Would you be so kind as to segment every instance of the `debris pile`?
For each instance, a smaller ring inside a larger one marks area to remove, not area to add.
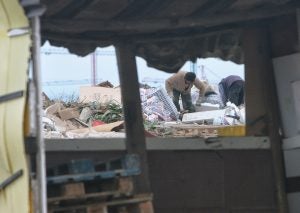
[[[123,118],[121,105],[117,103],[113,102],[109,102],[105,104],[101,104],[96,102],[86,103],[73,103],[57,102],[47,107],[44,111],[43,123],[44,127],[44,134],[46,138],[64,138],[87,137],[97,137],[97,135],[103,137],[124,137],[124,133],[117,133],[123,126]]]
[[[85,88],[80,96],[79,101],[66,102],[60,101],[52,101],[44,94],[44,113],[43,120],[44,134],[46,138],[66,138],[99,137],[125,137],[123,116],[119,88],[112,88],[112,85],[109,81],[98,84],[103,86]],[[141,87],[140,89],[142,110],[144,119],[144,124],[147,136],[172,137],[215,137],[219,135],[218,128],[222,128],[228,126],[243,126],[245,122],[245,110],[243,106],[239,108],[229,102],[226,107],[221,108],[216,97],[204,103],[196,107],[197,112],[193,113],[178,113],[174,104],[163,88],[158,88]],[[88,101],[83,96],[91,93],[95,96],[89,96]]]

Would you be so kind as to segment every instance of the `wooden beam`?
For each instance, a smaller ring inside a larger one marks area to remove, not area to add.
[[[227,24],[243,22],[257,20],[279,16],[295,12],[295,7],[289,5],[285,6],[268,8],[262,8],[254,10],[235,12],[237,13],[215,14],[210,16],[200,17],[192,17],[182,18],[177,20],[171,19],[160,19],[156,20],[152,19],[148,20],[120,21],[94,20],[73,20],[44,18],[42,21],[43,26],[43,30],[48,30],[53,32],[74,33],[81,33],[89,31],[94,31],[103,32],[108,31],[112,32],[119,31],[150,32],[154,32],[162,30],[167,30],[187,28],[194,28],[218,26]]]
[[[137,193],[146,193],[150,192],[150,186],[148,174],[147,156],[142,113],[141,106],[138,77],[137,72],[136,61],[135,56],[133,52],[132,47],[124,42],[117,45],[116,47],[116,51],[119,73],[120,80],[123,109],[125,120],[126,142],[126,148],[128,153],[133,154],[137,154],[140,156],[141,164],[141,175],[137,176],[135,182],[135,189]]]
[[[251,28],[249,29],[245,29],[242,34],[242,44],[244,53],[245,73],[245,94],[246,116],[246,134],[249,136],[259,136],[267,134],[266,118],[267,110],[264,100],[266,96],[264,88],[264,82],[261,76],[265,71],[265,57],[264,52],[261,52],[261,43],[260,39]]]
[[[275,188],[274,192],[277,199],[278,213],[287,213],[288,209],[285,185],[285,175],[283,163],[283,155],[281,145],[281,138],[279,134],[279,130],[280,126],[279,111],[276,92],[275,82],[270,49],[268,31],[264,28],[249,28],[244,30],[243,37],[243,42],[245,62],[246,99],[246,107],[247,135],[261,133],[261,129],[249,125],[255,118],[260,116],[263,118],[261,122],[263,126],[266,125],[266,132],[270,139],[271,145],[272,163],[275,181]]]

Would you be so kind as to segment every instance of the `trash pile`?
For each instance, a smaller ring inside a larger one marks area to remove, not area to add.
[[[86,91],[91,91],[95,96],[90,96],[86,102],[86,96],[81,95],[78,101],[65,102],[60,100],[56,101],[51,100],[43,93],[43,99],[44,115],[43,120],[44,138],[88,138],[92,137],[113,138],[111,137],[125,138],[122,108],[120,101],[120,94],[119,88],[114,88],[110,82],[106,81],[99,84],[100,86],[85,88],[83,94],[87,95]],[[229,102],[226,107],[221,108],[216,97],[214,97],[210,100],[196,107],[198,112],[181,114],[177,112],[176,107],[163,88],[152,88],[148,86],[140,88],[142,110],[146,136],[171,137],[214,137],[219,134],[217,132],[217,127],[244,125],[245,121],[245,110],[243,106],[239,108]]]
[[[123,129],[123,121],[122,108],[118,103],[110,102],[106,104],[102,104],[94,102],[88,104],[84,103],[73,103],[57,102],[45,108],[43,119],[42,119],[45,138],[69,138],[92,137],[125,137],[124,132],[117,132]]]
[[[144,119],[147,121],[153,122],[166,121],[170,121],[177,120],[179,115],[174,104],[168,96],[166,92],[163,88],[156,89],[152,88],[148,89],[140,89],[142,109],[143,109]]]

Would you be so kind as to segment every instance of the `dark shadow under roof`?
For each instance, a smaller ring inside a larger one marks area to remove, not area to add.
[[[145,59],[149,66],[168,72],[177,72],[188,59],[195,62],[196,58],[217,57],[225,60],[230,60],[238,64],[243,63],[243,54],[241,48],[241,30],[243,26],[261,24],[279,16],[294,13],[297,0],[168,0],[40,0],[47,9],[42,18],[42,27],[41,31],[43,41],[49,40],[52,45],[66,47],[73,53],[83,56],[93,52],[96,47],[103,47],[111,45],[116,45],[120,42],[127,42],[131,45],[136,55]]]

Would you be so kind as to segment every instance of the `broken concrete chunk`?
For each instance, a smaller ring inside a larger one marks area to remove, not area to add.
[[[220,108],[218,104],[205,103],[201,103],[201,106],[197,106],[197,105],[195,106],[196,112],[210,111],[214,110],[218,110]]]
[[[64,138],[63,134],[57,131],[45,131],[44,129],[43,134],[44,132],[44,138]]]
[[[67,129],[66,123],[59,118],[53,115],[48,115],[47,117],[53,121],[54,122],[55,130],[61,132],[65,132]]]
[[[204,122],[205,120],[205,122],[212,123],[214,119],[218,118],[219,117],[224,117],[225,113],[225,110],[224,109],[220,110],[216,110],[200,112],[191,113],[187,113],[183,115],[183,116],[182,122],[185,123]]]
[[[63,120],[67,120],[73,118],[79,118],[80,115],[79,114],[78,110],[75,108],[69,108],[62,110],[58,112],[61,119]]]
[[[84,107],[80,114],[79,119],[84,122],[88,122],[87,121],[90,117],[92,115],[92,111],[89,107],[85,107],[85,109]]]

